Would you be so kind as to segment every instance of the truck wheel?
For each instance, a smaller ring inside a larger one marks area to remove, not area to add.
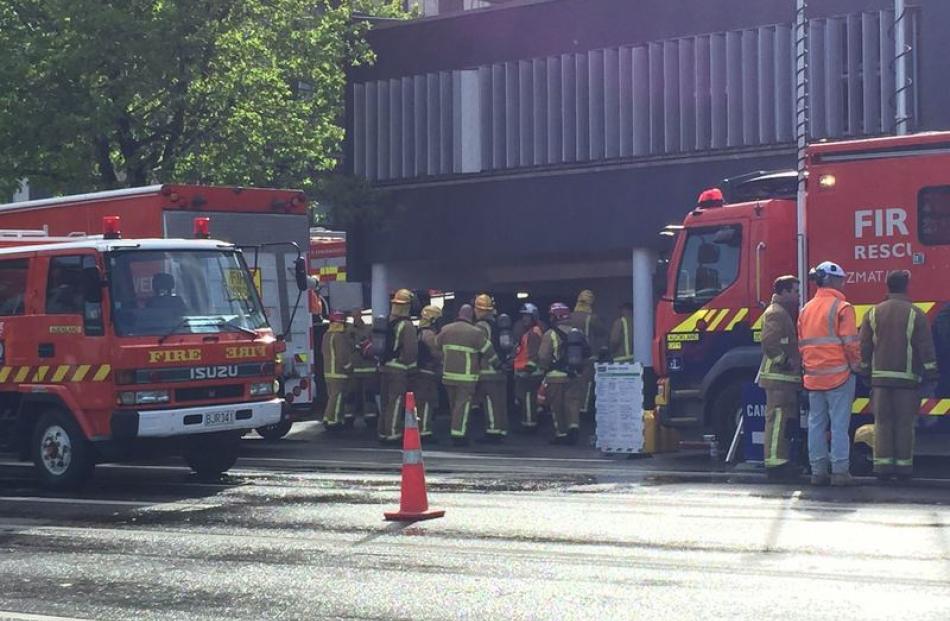
[[[735,433],[741,414],[741,384],[736,381],[725,386],[715,397],[711,407],[711,422],[716,434],[720,457],[724,458],[727,454]],[[737,459],[742,462],[743,456],[741,442],[737,451]]]
[[[47,410],[41,416],[32,434],[31,455],[35,470],[43,486],[52,489],[62,490],[78,488],[92,475],[95,466],[94,451],[80,428],[70,416],[58,410]]]
[[[870,476],[873,472],[873,448],[862,442],[853,445],[851,449],[850,458],[850,471],[852,475],[859,476]]]
[[[221,433],[199,434],[187,437],[184,442],[183,455],[186,462],[193,471],[202,478],[215,478],[226,472],[235,464],[238,458],[241,434],[232,432],[225,432]]]
[[[266,441],[277,441],[284,437],[290,430],[293,424],[293,422],[289,420],[282,420],[281,422],[271,425],[264,426],[256,428],[256,432]]]

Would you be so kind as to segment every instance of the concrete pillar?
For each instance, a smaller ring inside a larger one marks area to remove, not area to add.
[[[655,266],[655,257],[653,251],[645,248],[634,248],[632,254],[632,274],[634,359],[646,367],[652,366],[652,348],[654,317],[654,308],[652,282],[652,277]]]
[[[371,303],[374,316],[389,314],[389,298],[388,269],[385,264],[373,263],[371,270]]]

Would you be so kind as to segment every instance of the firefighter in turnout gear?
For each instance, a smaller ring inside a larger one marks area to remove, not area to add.
[[[600,319],[593,312],[595,297],[592,291],[585,289],[578,294],[574,312],[570,314],[569,326],[580,330],[586,338],[592,352],[599,352],[606,344],[606,331]],[[578,388],[582,392],[581,415],[593,410],[594,376],[594,360],[592,356],[582,371]]]
[[[378,421],[378,435],[381,442],[395,444],[401,441],[404,421],[404,398],[409,386],[409,377],[416,367],[418,351],[418,342],[417,331],[410,319],[411,306],[414,297],[411,291],[404,289],[399,289],[392,298],[386,350],[380,362],[380,378],[383,410]]]
[[[492,364],[489,358],[483,356],[474,402],[480,405],[486,422],[485,441],[499,442],[507,435],[508,423],[508,399],[507,376],[496,364]],[[474,305],[476,324],[486,335],[492,347],[492,353],[497,360],[499,351],[497,339],[498,334],[494,318],[496,312],[493,300],[490,295],[483,293],[476,296]]]
[[[634,361],[633,350],[633,327],[632,323],[633,315],[633,306],[629,303],[624,303],[620,308],[621,314],[619,318],[614,322],[611,329],[609,343],[611,360],[616,363],[631,363]]]
[[[539,365],[545,373],[546,401],[551,411],[555,434],[553,444],[576,444],[579,432],[579,421],[580,409],[583,398],[583,379],[568,364],[567,349],[568,332],[571,328],[570,321],[570,309],[562,303],[553,303],[549,310],[551,327],[543,335],[539,349]]]
[[[874,417],[874,472],[882,480],[895,476],[900,479],[909,479],[913,468],[914,434],[916,419],[920,406],[920,381],[932,385],[938,378],[935,348],[930,328],[925,314],[911,302],[907,294],[910,275],[905,271],[895,271],[887,275],[888,299],[876,305],[865,315],[860,329],[861,373],[870,379],[872,392],[871,399]]]
[[[335,310],[329,314],[330,325],[323,337],[321,349],[323,359],[324,375],[327,393],[327,402],[324,413],[323,422],[326,429],[335,431],[341,429],[344,423],[344,410],[346,406],[346,394],[352,368],[353,343],[350,335],[346,333],[345,314]]]
[[[474,315],[472,305],[465,304],[459,309],[457,321],[445,326],[437,336],[436,341],[442,352],[443,364],[442,380],[447,392],[451,414],[451,437],[454,444],[465,445],[468,441],[468,421],[472,403],[479,378],[479,371],[484,363],[493,368],[500,365],[491,343],[483,330],[473,325]]]
[[[774,280],[772,302],[762,315],[761,345],[763,356],[756,383],[766,392],[764,447],[764,459],[767,477],[777,479],[793,479],[800,475],[801,471],[797,464],[790,460],[787,435],[790,429],[795,429],[799,414],[798,393],[801,386],[801,362],[798,344],[796,321],[800,291],[800,282],[795,276],[787,275]]]
[[[525,303],[520,310],[521,322],[523,331],[516,352],[513,365],[515,384],[516,397],[521,415],[521,430],[532,431],[538,427],[537,415],[537,393],[543,378],[543,373],[540,368],[538,360],[538,353],[543,335],[543,331],[539,324],[539,311],[536,305],[529,303]]]
[[[439,384],[442,371],[442,353],[437,343],[438,323],[442,316],[442,310],[435,306],[426,306],[421,311],[418,334],[418,354],[417,369],[411,378],[411,384],[416,400],[416,406],[419,416],[420,438],[432,440],[432,419],[438,406]]]
[[[354,414],[363,416],[365,426],[367,430],[375,431],[377,426],[377,418],[379,410],[379,375],[376,359],[372,352],[372,325],[365,322],[361,310],[354,310],[351,315],[354,323],[349,328],[355,351],[353,355],[353,369],[350,381],[350,391],[351,407]]]

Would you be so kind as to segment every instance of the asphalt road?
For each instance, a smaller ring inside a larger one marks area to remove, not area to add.
[[[871,485],[845,490],[769,485],[755,472],[717,472],[699,455],[649,460],[604,460],[588,449],[572,449],[554,456],[538,448],[527,455],[501,450],[427,451],[431,503],[448,511],[443,519],[406,525],[383,522],[382,513],[398,505],[398,452],[341,442],[316,454],[305,430],[282,446],[247,441],[247,456],[229,478],[213,484],[199,482],[173,460],[142,465],[101,467],[95,482],[80,493],[50,494],[35,488],[25,467],[0,463],[0,619],[756,619],[950,619],[950,486],[927,479],[905,488]]]

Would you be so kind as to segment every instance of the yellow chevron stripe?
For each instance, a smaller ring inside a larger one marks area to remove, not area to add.
[[[942,415],[947,414],[950,410],[950,399],[940,399],[938,402],[930,412],[931,415]]]
[[[59,365],[50,381],[57,383],[62,381],[70,369],[70,365]]]
[[[709,314],[716,312],[714,309],[700,309],[694,313],[670,331],[675,333],[686,332],[693,332],[697,330],[697,323]]]
[[[111,370],[111,366],[107,364],[99,367],[99,368],[93,377],[93,382],[100,382],[104,380],[109,374]]]
[[[13,367],[5,366],[0,369],[0,383],[5,383],[10,375]]]
[[[749,308],[741,308],[736,314],[726,327],[724,331],[732,331],[738,323],[742,321],[749,313]]]
[[[715,331],[729,313],[731,309],[722,309],[714,318],[710,319],[709,324],[706,331],[711,332]]]
[[[759,315],[759,316],[752,326],[752,331],[757,331],[762,329],[762,324],[764,317],[764,313],[763,313]]]
[[[19,368],[17,373],[14,379],[14,383],[23,383],[26,379],[28,375],[30,370],[30,366],[25,366]]]
[[[857,398],[853,401],[852,408],[852,413],[859,413],[863,412],[870,402],[870,398]]]
[[[78,366],[71,379],[72,382],[81,382],[85,377],[90,369],[90,365],[85,364]]]
[[[37,368],[31,380],[33,382],[43,382],[49,370],[49,366],[44,365]]]

